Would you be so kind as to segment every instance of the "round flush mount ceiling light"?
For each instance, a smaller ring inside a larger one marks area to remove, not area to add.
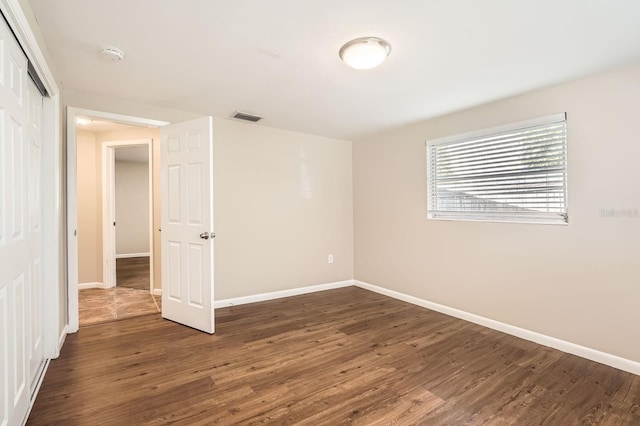
[[[360,70],[371,69],[381,64],[391,52],[391,46],[387,41],[377,37],[362,37],[350,41],[343,45],[339,52],[339,56],[346,64],[352,68]]]
[[[122,50],[115,47],[110,46],[106,46],[102,48],[101,53],[104,58],[109,60],[112,61],[119,61],[124,59],[124,53]]]

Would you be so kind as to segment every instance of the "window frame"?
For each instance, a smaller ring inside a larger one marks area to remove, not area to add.
[[[559,113],[494,127],[429,140],[425,142],[426,153],[427,189],[427,218],[431,220],[510,223],[568,225],[569,210],[568,187],[568,126],[566,113]],[[563,146],[565,162],[563,177],[564,202],[564,213],[533,212],[450,211],[441,211],[433,209],[434,193],[435,186],[433,182],[435,173],[431,151],[432,147],[472,141],[478,139],[538,126],[564,122],[565,137]]]

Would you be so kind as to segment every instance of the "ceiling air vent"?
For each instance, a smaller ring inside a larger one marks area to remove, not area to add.
[[[233,114],[232,118],[243,120],[251,122],[256,122],[262,119],[262,117],[260,116],[247,113],[243,112],[237,111]]]

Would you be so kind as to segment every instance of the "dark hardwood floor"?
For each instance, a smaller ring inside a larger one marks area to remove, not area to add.
[[[419,307],[353,287],[216,310],[216,334],[211,336],[151,315],[82,328],[78,334],[68,336],[60,358],[52,361],[28,422],[29,425],[57,424],[61,425],[222,424],[279,424],[328,425],[354,424],[441,425],[640,425],[640,377]]]
[[[145,257],[121,258],[116,259],[116,282],[118,287],[126,287],[136,289],[150,291],[150,257]]]

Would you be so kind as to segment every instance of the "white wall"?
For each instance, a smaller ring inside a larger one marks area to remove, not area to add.
[[[326,138],[216,118],[214,122],[214,168],[215,296],[217,300],[346,280],[353,278],[353,219],[351,142]],[[334,254],[335,264],[327,264],[327,254]]]
[[[640,252],[640,217],[604,218],[601,209],[640,209],[638,124],[640,91],[640,65],[538,91],[427,121],[354,142],[355,279],[373,284],[636,361],[640,361],[638,259]],[[427,220],[425,140],[567,111],[568,115],[569,197],[569,226],[456,222]]]
[[[101,215],[99,200],[101,196],[101,176],[96,171],[99,165],[98,156],[99,147],[96,142],[96,135],[90,132],[78,131],[77,138],[77,157],[78,223],[77,231],[78,245],[78,277],[79,283],[102,282],[102,265],[101,250],[98,254],[97,246],[102,244]]]
[[[144,162],[121,161],[115,160],[115,203],[116,225],[116,255],[150,253],[149,236],[149,164]],[[117,148],[118,150],[125,149],[139,149],[137,148]],[[147,150],[146,146],[140,149]]]

